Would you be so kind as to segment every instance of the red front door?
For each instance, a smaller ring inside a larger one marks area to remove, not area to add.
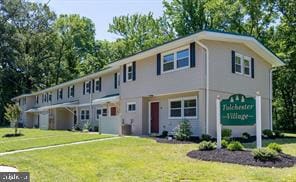
[[[155,102],[151,103],[151,109],[150,113],[151,125],[150,124],[151,128],[151,133],[159,133],[159,102]]]

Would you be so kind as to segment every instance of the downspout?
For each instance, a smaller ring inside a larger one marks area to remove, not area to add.
[[[274,69],[271,68],[270,70],[269,77],[269,106],[270,122],[270,129],[273,130],[273,123],[272,108],[273,93],[272,88],[272,74]]]
[[[209,132],[209,51],[207,47],[208,46],[206,46],[202,43],[200,41],[196,40],[196,43],[200,45],[200,46],[206,50],[206,108],[205,106],[206,110],[206,127],[205,129],[207,135]]]

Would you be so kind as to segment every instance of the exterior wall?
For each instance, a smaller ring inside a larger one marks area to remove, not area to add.
[[[185,93],[179,94],[175,94],[162,96],[150,98],[149,101],[159,101],[159,108],[160,106],[159,115],[159,134],[160,134],[165,130],[170,132],[168,133],[172,133],[176,128],[182,120],[183,119],[170,119],[169,116],[169,99],[172,99],[196,96],[197,98],[197,118],[195,119],[187,119],[190,121],[191,127],[191,132],[192,130],[194,136],[199,136],[200,134],[199,127],[200,129],[199,112],[199,96],[197,91],[195,92]],[[142,111],[148,114],[148,118],[150,114],[149,111],[145,109],[145,110]]]
[[[258,90],[262,97],[262,129],[271,128],[270,123],[269,103],[270,99],[269,92],[270,85],[269,84],[269,72],[271,68],[271,65],[267,64],[261,57],[251,50],[242,44],[221,42],[217,41],[202,41],[208,47],[209,51],[209,89],[210,87],[209,96],[209,133],[214,136],[216,135],[216,118],[215,114],[216,108],[216,100],[217,95],[220,95],[221,99],[227,99],[230,95],[238,93],[244,94],[248,97],[255,97]],[[233,50],[246,56],[252,57],[254,58],[255,72],[255,77],[254,79],[250,77],[232,73],[231,68],[231,51]],[[246,131],[252,134],[255,134],[255,127],[232,127],[234,136],[241,136],[242,132]],[[202,119],[205,119],[205,116],[201,116]],[[200,114],[205,115],[204,111]]]
[[[72,113],[69,111],[65,109],[56,109],[55,116],[55,129],[61,130],[72,129],[73,125],[74,118],[73,113]]]

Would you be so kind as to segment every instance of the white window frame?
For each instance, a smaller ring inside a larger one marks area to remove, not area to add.
[[[102,84],[100,83],[100,79],[95,79],[95,91],[98,92],[101,90],[99,89],[100,88],[98,84]],[[97,83],[99,83],[97,84]],[[97,88],[98,88],[98,89]]]
[[[129,112],[136,112],[137,108],[136,106],[136,102],[127,102],[126,107],[126,111]],[[129,105],[135,105],[135,110],[129,110]]]
[[[190,68],[191,64],[190,59],[190,47],[188,46],[183,46],[181,47],[180,47],[176,49],[174,49],[170,51],[165,52],[161,54],[161,74],[166,73],[177,71]],[[186,50],[188,50],[188,66],[182,67],[181,68],[177,68],[177,52],[184,50],[188,49]],[[173,54],[174,56],[174,61],[173,59],[174,65],[174,69],[166,71],[163,70],[164,61],[164,57],[170,54]]]
[[[133,80],[133,65],[134,64],[130,63],[126,65],[126,80],[128,81],[132,81]],[[131,73],[132,74],[131,78],[129,78],[129,73]],[[129,72],[129,69],[127,68],[131,67],[131,72]]]
[[[96,120],[99,120],[100,117],[97,116],[103,116],[102,115],[102,110],[104,109],[100,108],[96,108]],[[98,115],[97,111],[100,110],[101,112],[101,114],[99,115]]]
[[[84,109],[80,110],[80,119],[81,121],[85,121],[90,119],[90,113],[88,109]],[[89,117],[88,119],[86,119],[86,111],[88,111],[89,115],[88,113]],[[83,120],[82,117],[82,116],[84,116]],[[84,112],[84,114],[81,113]]]
[[[235,55],[235,73],[241,75],[249,77],[251,77],[251,57],[242,55],[242,54],[236,52]],[[240,57],[241,61],[240,64],[241,62],[240,66],[241,68],[241,72],[238,72],[236,69],[236,57]],[[249,67],[249,74],[246,74],[245,72],[245,68],[244,61],[245,59],[248,60],[249,64],[248,63]]]
[[[58,90],[58,100],[62,100],[63,98],[63,89],[61,88],[59,89]]]
[[[70,95],[69,93],[70,98],[73,98],[75,95],[75,88],[74,85],[70,86],[69,90],[70,88]],[[72,93],[72,88],[73,90],[73,96]]]
[[[88,93],[89,93],[90,95],[91,91],[91,83],[89,80],[87,81],[84,82],[85,89],[84,87],[85,91],[85,94]],[[89,92],[88,92],[87,87],[88,84],[89,86]]]
[[[197,119],[198,115],[198,103],[197,96],[193,96],[191,97],[185,97],[170,99],[168,99],[168,119]],[[196,100],[196,115],[194,116],[184,116],[184,111],[185,107],[184,106],[184,101],[187,100]],[[179,117],[171,117],[171,102],[173,102],[174,101],[181,101],[181,116]]]
[[[102,116],[103,116],[106,117],[109,116],[108,111],[109,113],[109,109],[107,107],[103,107],[102,110]],[[104,115],[103,109],[104,110],[105,108],[106,110],[107,111],[105,116]]]

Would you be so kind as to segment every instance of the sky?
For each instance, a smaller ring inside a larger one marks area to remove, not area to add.
[[[108,32],[109,23],[111,23],[114,16],[124,15],[137,13],[146,14],[150,11],[153,12],[154,16],[157,17],[162,16],[163,7],[162,4],[162,0],[49,0],[33,0],[31,1],[42,3],[46,3],[49,1],[49,5],[52,10],[57,14],[79,14],[83,16],[87,17],[91,19],[95,25],[96,29],[96,39],[116,40],[117,36]]]

